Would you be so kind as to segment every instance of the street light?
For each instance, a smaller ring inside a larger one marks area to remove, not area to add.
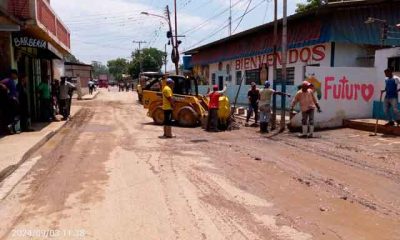
[[[148,16],[153,16],[161,18],[167,21],[168,23],[168,19],[165,17],[161,15],[154,14],[147,12],[141,12],[140,14]]]
[[[169,31],[167,33],[167,38],[171,40],[170,41],[172,45],[172,50],[171,59],[172,61],[175,65],[176,74],[179,74],[179,53],[178,48],[180,43],[182,43],[176,38],[178,38],[177,33],[177,25],[176,6],[176,1],[174,1],[175,5],[175,36],[173,36],[172,31],[172,26],[171,22],[169,8],[167,4],[166,9],[166,13],[167,17],[160,15],[147,12],[141,12],[142,15],[158,17],[163,19],[167,21],[169,27]]]
[[[372,24],[376,23],[380,24],[381,30],[381,47],[384,47],[385,41],[387,38],[388,32],[388,28],[389,26],[386,20],[379,19],[377,18],[370,17],[363,23],[368,24]]]
[[[380,23],[384,24],[388,22],[385,20],[380,19],[371,17],[369,17],[365,22],[365,24],[369,24],[377,22]]]

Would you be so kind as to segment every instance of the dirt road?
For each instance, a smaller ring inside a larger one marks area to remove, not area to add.
[[[54,239],[230,239],[299,239],[400,240],[400,138],[380,137],[370,137],[364,132],[343,129],[323,132],[321,138],[303,140],[287,133],[272,137],[261,137],[254,128],[243,128],[237,131],[209,134],[200,129],[173,128],[178,138],[170,140],[160,139],[161,127],[154,126],[132,93],[102,92],[96,100],[82,103],[84,109],[58,134],[33,155],[31,161],[36,161],[33,168],[0,203],[0,239],[45,239],[50,236]]]

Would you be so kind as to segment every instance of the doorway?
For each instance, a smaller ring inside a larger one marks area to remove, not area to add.
[[[218,84],[219,90],[222,90],[224,86],[224,80],[223,76],[218,76]]]

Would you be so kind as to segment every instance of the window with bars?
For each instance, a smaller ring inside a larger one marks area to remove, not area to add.
[[[239,85],[241,84],[242,80],[242,71],[236,71],[236,84]]]
[[[286,85],[294,85],[295,73],[295,68],[293,67],[289,68],[287,68],[287,76]],[[282,84],[282,69],[277,69],[277,77],[276,84]]]
[[[254,82],[258,85],[262,84],[260,82],[260,69],[256,69],[254,70],[247,70],[246,73],[246,85],[250,85],[253,81]]]
[[[216,83],[216,75],[214,72],[212,75],[212,85],[215,85]]]
[[[388,65],[389,68],[394,72],[400,72],[400,57],[396,57],[394,58],[389,58]]]

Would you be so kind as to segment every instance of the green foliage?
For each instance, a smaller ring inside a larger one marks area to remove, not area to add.
[[[107,66],[104,65],[100,62],[96,61],[92,61],[92,64],[91,64],[93,68],[94,78],[98,78],[100,76],[98,75],[105,74],[109,74],[109,72]]]
[[[129,74],[134,78],[138,78],[140,71],[140,61],[142,61],[142,67],[144,72],[151,71],[155,72],[159,72],[161,69],[164,63],[164,57],[165,53],[155,48],[145,48],[140,52],[137,50],[132,53],[132,60],[129,64],[128,69]]]
[[[322,2],[321,0],[307,0],[307,3],[303,4],[301,3],[297,4],[297,6],[296,13],[300,13],[305,12],[316,9],[321,6]]]
[[[65,60],[66,62],[77,63],[81,63],[73,54],[69,54],[65,56]]]
[[[122,58],[116,58],[118,59],[108,61],[107,64],[108,69],[111,75],[112,74],[114,76],[117,81],[123,80],[122,79],[122,74],[124,74],[127,72],[128,68],[128,62],[126,59]]]

